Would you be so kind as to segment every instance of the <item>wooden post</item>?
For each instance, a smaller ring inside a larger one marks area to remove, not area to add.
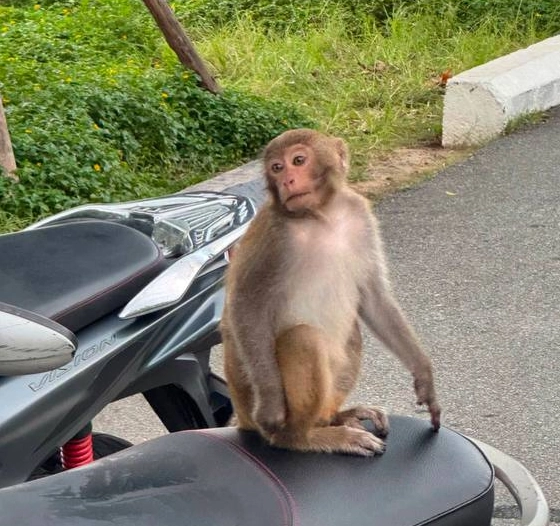
[[[191,41],[183,29],[166,0],[143,0],[146,6],[152,15],[163,34],[168,44],[176,54],[181,62],[185,67],[194,71],[200,76],[203,87],[213,93],[220,93],[220,88],[210,73],[197,53]]]
[[[5,175],[17,181],[18,180],[17,176],[13,173],[17,167],[16,164],[9,133],[4,111],[1,94],[0,96],[0,165],[5,171]],[[0,175],[2,175],[2,170],[0,170]]]

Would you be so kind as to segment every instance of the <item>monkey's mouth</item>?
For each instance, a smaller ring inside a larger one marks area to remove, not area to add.
[[[310,191],[306,192],[303,192],[291,195],[285,200],[285,204],[293,200],[297,200],[308,195],[311,195],[312,192],[308,192]]]

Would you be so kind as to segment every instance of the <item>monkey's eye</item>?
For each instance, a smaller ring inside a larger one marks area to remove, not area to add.
[[[301,155],[298,155],[293,158],[293,162],[292,160],[294,166],[300,166],[304,164],[306,159],[305,156]]]
[[[273,173],[278,173],[283,170],[283,165],[280,163],[273,163],[270,168]]]

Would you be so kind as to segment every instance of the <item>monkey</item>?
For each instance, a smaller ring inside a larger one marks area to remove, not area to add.
[[[366,456],[383,453],[389,427],[387,414],[382,408],[361,406],[340,410],[359,376],[362,347],[360,321],[394,353],[412,374],[418,405],[427,404],[433,429],[439,430],[441,409],[436,397],[431,362],[392,294],[378,224],[367,200],[351,189],[346,181],[349,170],[349,150],[345,140],[309,129],[296,129],[285,132],[272,140],[264,149],[263,160],[268,200],[259,210],[236,248],[227,271],[225,305],[220,327],[224,349],[224,369],[232,400],[235,422],[240,429],[256,431],[272,446],[291,450],[348,454]],[[374,434],[365,429],[363,419],[370,419],[378,431]]]

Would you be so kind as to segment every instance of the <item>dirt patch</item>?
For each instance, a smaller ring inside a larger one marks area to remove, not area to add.
[[[420,146],[412,148],[400,148],[378,155],[371,160],[363,178],[350,184],[353,188],[368,199],[377,199],[390,192],[411,186],[449,165],[455,163],[469,155],[469,150],[451,150],[436,146]]]

